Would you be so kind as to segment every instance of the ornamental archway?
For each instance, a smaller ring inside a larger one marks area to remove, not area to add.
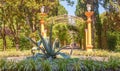
[[[55,35],[54,30],[58,30],[59,32],[56,33],[57,35],[55,36],[61,40],[62,43],[62,45],[69,45],[71,41],[73,41],[76,42],[77,46],[79,46],[80,48],[85,49],[85,35],[84,35],[85,21],[82,18],[79,17],[76,17],[76,16],[70,16],[70,15],[59,15],[59,16],[51,17],[51,18],[47,19],[46,24],[45,24],[45,28],[47,28],[47,30],[49,30],[49,28],[46,27],[49,26],[48,24],[50,24],[53,23],[55,25],[53,26],[53,35]],[[71,34],[72,38],[71,39],[68,37],[64,39],[62,39],[62,36],[64,38],[65,37],[65,34],[66,36],[70,36]],[[61,35],[58,35],[61,34],[62,32],[68,31],[66,33],[70,33],[66,35],[65,33]],[[57,29],[54,27],[55,26],[57,25],[58,28]],[[58,27],[58,26],[62,26],[63,28]],[[64,28],[67,25],[67,29]],[[60,30],[62,30],[62,32]],[[47,32],[48,34],[49,32]],[[54,38],[54,39],[56,39]],[[74,38],[72,39],[72,38]],[[64,40],[62,41],[62,40]],[[69,41],[69,42],[68,42]]]

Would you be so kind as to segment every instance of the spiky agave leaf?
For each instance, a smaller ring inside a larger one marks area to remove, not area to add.
[[[62,49],[66,48],[66,46],[62,46],[64,47],[60,47],[56,52],[56,54],[60,52]]]
[[[46,54],[43,48],[40,48],[38,44],[33,40],[31,38],[27,37],[27,39],[28,39],[34,44],[41,50],[42,50],[43,53]]]
[[[51,51],[49,50],[51,50],[47,42],[45,41],[48,41],[44,39],[40,32],[39,28],[37,28],[39,37],[40,37],[44,47],[47,54],[50,54]]]
[[[52,29],[53,25],[51,24],[50,28],[50,32],[49,41],[49,45],[52,52],[53,50],[53,49],[52,45],[53,47],[52,42]]]
[[[57,49],[60,48],[60,43],[58,39],[59,38],[56,38],[53,43],[53,49],[54,51],[57,47]]]
[[[54,57],[55,53],[55,49],[53,48],[52,39],[52,32],[53,24],[51,24],[50,29],[50,33],[49,40],[49,44],[48,44],[50,47],[51,55],[53,55]]]

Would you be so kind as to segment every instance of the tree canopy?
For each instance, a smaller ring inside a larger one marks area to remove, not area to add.
[[[19,35],[20,31],[19,30],[23,29],[25,31],[29,33],[32,32],[32,33],[36,30],[36,26],[38,26],[41,15],[40,16],[41,11],[40,10],[42,6],[45,6],[45,13],[49,16],[47,17],[54,16],[63,14],[67,14],[67,12],[63,6],[59,4],[59,0],[18,0],[20,1],[16,0],[1,0],[0,3],[0,27],[1,31],[0,33],[2,36],[3,40],[4,50],[6,49],[6,36],[7,36],[5,32],[6,32],[6,27],[10,29],[8,30],[11,31],[11,35],[13,36],[13,39],[16,45],[15,45],[18,50],[19,46],[19,42],[20,36],[19,37],[20,33]]]

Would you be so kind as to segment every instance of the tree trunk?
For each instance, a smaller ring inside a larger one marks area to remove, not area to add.
[[[19,45],[20,44],[16,43],[16,48],[17,52],[19,49]]]
[[[6,49],[6,36],[7,35],[3,34],[3,51],[7,50]]]
[[[81,50],[82,48],[82,39],[80,39],[79,43],[80,45]]]
[[[6,34],[5,29],[5,25],[4,23],[2,33],[3,45],[3,51],[7,50],[6,49]]]
[[[19,38],[17,37],[15,37],[15,45],[17,52],[19,49]]]
[[[103,44],[102,45],[103,49],[108,49],[107,40],[107,28],[106,21],[104,25],[103,23],[103,35],[102,40]]]
[[[26,18],[27,24],[28,24],[30,28],[31,34],[35,32],[36,28],[36,25],[34,24],[32,24],[34,23],[29,20],[33,20],[32,19],[29,14],[28,16],[27,14]],[[32,40],[36,41],[35,36],[36,35],[33,35]],[[37,46],[33,44],[32,44],[33,47]]]
[[[66,46],[66,40],[64,40],[64,46]]]
[[[18,30],[19,27],[17,23],[16,28],[17,28],[16,33],[16,38],[15,36],[16,42],[16,49],[18,52],[19,48],[19,33],[18,35],[19,31],[18,33],[19,28]]]

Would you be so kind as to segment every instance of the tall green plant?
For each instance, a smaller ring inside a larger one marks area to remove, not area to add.
[[[36,42],[30,38],[28,39],[31,41],[33,41],[31,42],[37,46],[37,49],[42,51],[42,53],[39,53],[35,54],[35,56],[39,56],[45,58],[50,58],[51,59],[52,58],[53,59],[57,57],[57,55],[60,55],[65,58],[69,58],[69,56],[65,54],[60,52],[63,48],[66,48],[64,47],[57,47],[60,49],[56,49],[55,46],[56,45],[52,43],[52,26],[54,25],[51,25],[50,28],[50,34],[49,39],[43,38],[43,37],[40,32],[39,28],[37,29],[39,37],[40,37],[41,41],[41,42],[43,45],[42,49],[41,47],[40,49],[40,45],[36,43],[38,42]]]

